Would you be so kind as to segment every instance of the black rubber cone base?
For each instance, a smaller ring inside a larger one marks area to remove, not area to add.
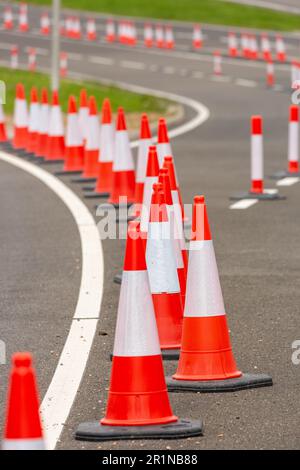
[[[100,193],[93,191],[84,191],[84,193],[83,195],[85,199],[90,199],[103,198],[107,198],[109,197],[109,193],[107,192],[108,193],[102,192],[104,193]]]
[[[162,349],[161,352],[163,360],[178,360],[179,358],[180,353],[180,349]]]
[[[191,381],[175,380],[171,377],[167,377],[166,380],[168,391],[173,392],[193,392],[208,393],[231,392],[261,387],[272,386],[273,382],[271,377],[265,374],[242,374],[241,377],[232,379],[211,381]]]
[[[261,200],[272,201],[276,200],[280,200],[287,199],[283,196],[280,196],[277,192],[275,193],[269,193],[267,192],[259,194],[248,192],[244,192],[246,193],[241,193],[234,195],[230,197],[230,200],[254,199]]]
[[[121,285],[122,281],[122,273],[115,275],[114,278],[114,283]]]
[[[161,425],[135,426],[113,426],[101,425],[98,421],[83,423],[79,425],[75,433],[76,440],[97,441],[120,440],[145,439],[173,439],[184,438],[203,435],[203,426],[202,421],[198,420],[178,419],[178,422]]]
[[[288,177],[300,177],[300,172],[293,173],[286,171],[280,171],[270,176],[270,179],[275,180],[279,180]]]
[[[43,160],[41,163],[44,165],[50,165],[59,164],[64,162],[64,160],[60,159],[56,159],[58,160]]]
[[[56,171],[54,174],[57,176],[65,176],[78,174],[82,173],[82,170],[77,170],[79,171],[75,170],[69,171],[62,170],[60,171]]]
[[[76,178],[72,178],[71,181],[73,183],[83,184],[86,183],[91,183],[96,182],[96,178],[89,177],[74,177]]]

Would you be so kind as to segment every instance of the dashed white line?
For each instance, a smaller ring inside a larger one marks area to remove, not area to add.
[[[163,67],[162,71],[164,72],[162,73],[169,74],[174,74],[175,72],[175,68],[171,66],[166,66],[164,67]]]
[[[136,70],[143,70],[147,67],[146,66],[145,64],[141,62],[137,62],[125,60],[122,60],[120,63],[121,67],[128,68]]]
[[[232,77],[226,76],[219,76],[215,75],[211,77],[211,80],[217,82],[221,82],[226,83],[230,82],[231,78]]]
[[[250,87],[256,87],[258,85],[257,82],[250,80],[238,78],[239,79],[236,79],[234,83],[239,86]]]
[[[240,200],[231,205],[230,204],[230,209],[235,209],[244,210],[254,205],[258,202],[258,199],[244,199]]]
[[[115,63],[113,59],[105,57],[97,56],[89,56],[88,60],[93,63],[99,64],[102,65],[112,65]]]
[[[277,186],[291,186],[299,182],[300,180],[300,178],[298,177],[285,177],[277,182]]]

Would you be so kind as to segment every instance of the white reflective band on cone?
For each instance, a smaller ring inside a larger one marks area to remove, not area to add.
[[[0,123],[3,123],[4,121],[4,116],[2,104],[0,101]]]
[[[161,293],[176,293],[180,292],[180,289],[178,277],[173,243],[170,237],[170,227],[169,222],[150,222],[148,228],[148,235],[146,249],[146,260],[151,292],[152,294]]]
[[[42,104],[40,107],[40,111],[39,128],[38,130],[40,134],[48,134],[49,126],[49,108],[48,104]]]
[[[278,53],[285,53],[285,46],[283,40],[279,39],[276,42],[276,48]]]
[[[141,217],[141,221],[140,228],[141,232],[146,232],[148,231],[148,227],[150,212],[151,201],[153,189],[153,185],[157,182],[158,177],[154,176],[155,177],[147,177],[145,183],[144,187],[143,202]]]
[[[288,153],[288,157],[289,161],[293,162],[299,160],[299,127],[297,122],[290,122],[289,125],[289,140]]]
[[[62,116],[61,110],[59,106],[52,106],[50,112],[49,130],[49,134],[51,137],[62,136],[64,133],[63,121]]]
[[[182,213],[181,204],[180,206],[178,191],[176,190],[171,190],[173,205],[175,218],[176,222],[176,227],[179,241],[181,249],[182,250],[186,248],[185,243],[185,239],[183,230]]]
[[[44,440],[40,438],[36,439],[31,438],[33,439],[4,439],[2,443],[2,450],[46,450]]]
[[[99,148],[100,127],[99,125],[98,116],[89,116],[88,119],[87,134],[86,139],[86,147],[85,145],[86,150],[98,150]]]
[[[67,119],[66,141],[66,146],[71,147],[78,147],[83,145],[83,140],[81,132],[79,127],[77,114],[68,114]]]
[[[149,284],[147,271],[123,271],[116,328],[113,355],[127,357],[142,356],[161,355],[160,349],[157,328],[154,311],[153,303],[149,288]],[[131,299],[135,299],[134,303]]]
[[[40,107],[38,103],[33,103],[30,105],[29,116],[29,124],[28,128],[30,132],[37,132],[39,128],[40,114]]]
[[[262,135],[252,135],[251,142],[251,174],[252,180],[263,180],[264,177],[263,173],[263,144]]]
[[[172,151],[170,143],[158,143],[157,145],[157,149],[159,164],[160,169],[163,165],[164,158],[167,156],[173,156]]]
[[[100,130],[100,148],[99,157],[102,163],[103,162],[113,162],[114,158],[114,137],[115,133],[113,124],[102,124]]]
[[[79,125],[81,132],[81,133],[84,139],[87,139],[88,126],[89,112],[88,108],[86,107],[81,107],[80,109],[79,107],[78,118]]]
[[[126,130],[122,131],[116,131],[115,138],[115,157],[113,163],[113,171],[130,171],[134,170],[134,163],[132,153],[130,147],[129,141],[128,134]]]
[[[136,178],[136,182],[138,183],[142,183],[145,181],[147,164],[147,160],[149,147],[151,144],[151,139],[140,139],[139,143],[138,152],[137,163]]]
[[[186,292],[186,298],[184,312],[184,317],[208,317],[225,315],[225,311],[217,266],[213,244],[211,240],[206,241],[190,241],[190,248],[188,274]]]
[[[27,104],[25,100],[21,100],[17,98],[15,101],[14,116],[14,123],[16,127],[20,128],[24,128],[28,126],[28,115]]]

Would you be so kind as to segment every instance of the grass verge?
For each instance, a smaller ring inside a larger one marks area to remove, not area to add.
[[[300,16],[286,13],[278,12],[262,8],[242,5],[216,0],[128,0],[62,0],[63,7],[68,8],[80,9],[105,13],[176,20],[208,23],[265,29],[283,30],[295,30],[300,29]],[[41,5],[50,5],[52,0],[30,0],[29,3]]]

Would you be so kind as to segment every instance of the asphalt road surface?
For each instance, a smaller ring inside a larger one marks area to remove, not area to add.
[[[147,51],[141,46],[134,48],[106,44],[102,41],[96,44],[63,40],[63,48],[72,54],[69,63],[70,72],[75,76],[119,81],[177,94],[203,103],[210,111],[210,117],[204,124],[172,141],[184,202],[191,202],[194,194],[206,194],[208,208],[235,356],[240,369],[246,372],[264,372],[273,375],[274,387],[228,394],[170,394],[174,412],[181,417],[202,418],[205,424],[205,436],[172,441],[135,441],[100,443],[75,442],[73,434],[79,422],[102,418],[105,408],[111,363],[108,358],[113,346],[119,287],[112,282],[113,276],[122,269],[124,241],[103,240],[104,262],[104,292],[96,335],[82,382],[57,446],[58,449],[245,449],[300,448],[299,408],[300,367],[291,364],[292,342],[300,337],[299,303],[300,299],[299,184],[279,188],[286,200],[256,204],[247,210],[231,210],[229,198],[235,191],[247,190],[249,185],[249,119],[252,114],[262,114],[265,121],[265,169],[268,176],[286,165],[288,108],[290,104],[290,72],[287,66],[277,67],[277,86],[273,91],[265,88],[265,64],[224,58],[223,78],[217,80],[212,74],[211,49],[224,45],[227,29],[210,27],[204,30],[207,37],[204,52],[197,55],[188,51],[189,41],[184,35],[173,52]],[[1,275],[1,309],[0,324],[1,338],[7,342],[8,354],[18,349],[29,349],[35,354],[41,398],[46,392],[65,341],[76,304],[80,282],[81,256],[78,230],[68,211],[57,197],[36,179],[6,163],[1,162],[0,211],[2,224],[0,251]],[[0,31],[1,63],[9,62],[8,44],[17,44],[22,48],[21,65],[28,59],[23,51],[27,46],[37,46],[45,51],[49,50],[49,39],[40,38],[34,30],[23,36],[17,33]],[[1,366],[0,409],[4,409],[8,366]],[[296,53],[298,41],[293,34],[290,39],[286,37],[290,54]],[[70,183],[70,177],[63,177],[64,182],[82,199],[81,186]],[[49,68],[48,52],[39,54],[39,67]],[[191,31],[187,25],[178,25],[174,33]],[[165,362],[166,373],[172,373],[177,365]],[[195,112],[186,107],[185,121],[191,119]],[[94,202],[84,201],[94,215]],[[266,181],[267,188],[277,187],[273,181]],[[33,10],[32,17],[37,17],[37,10]],[[47,169],[54,173],[56,166]]]

